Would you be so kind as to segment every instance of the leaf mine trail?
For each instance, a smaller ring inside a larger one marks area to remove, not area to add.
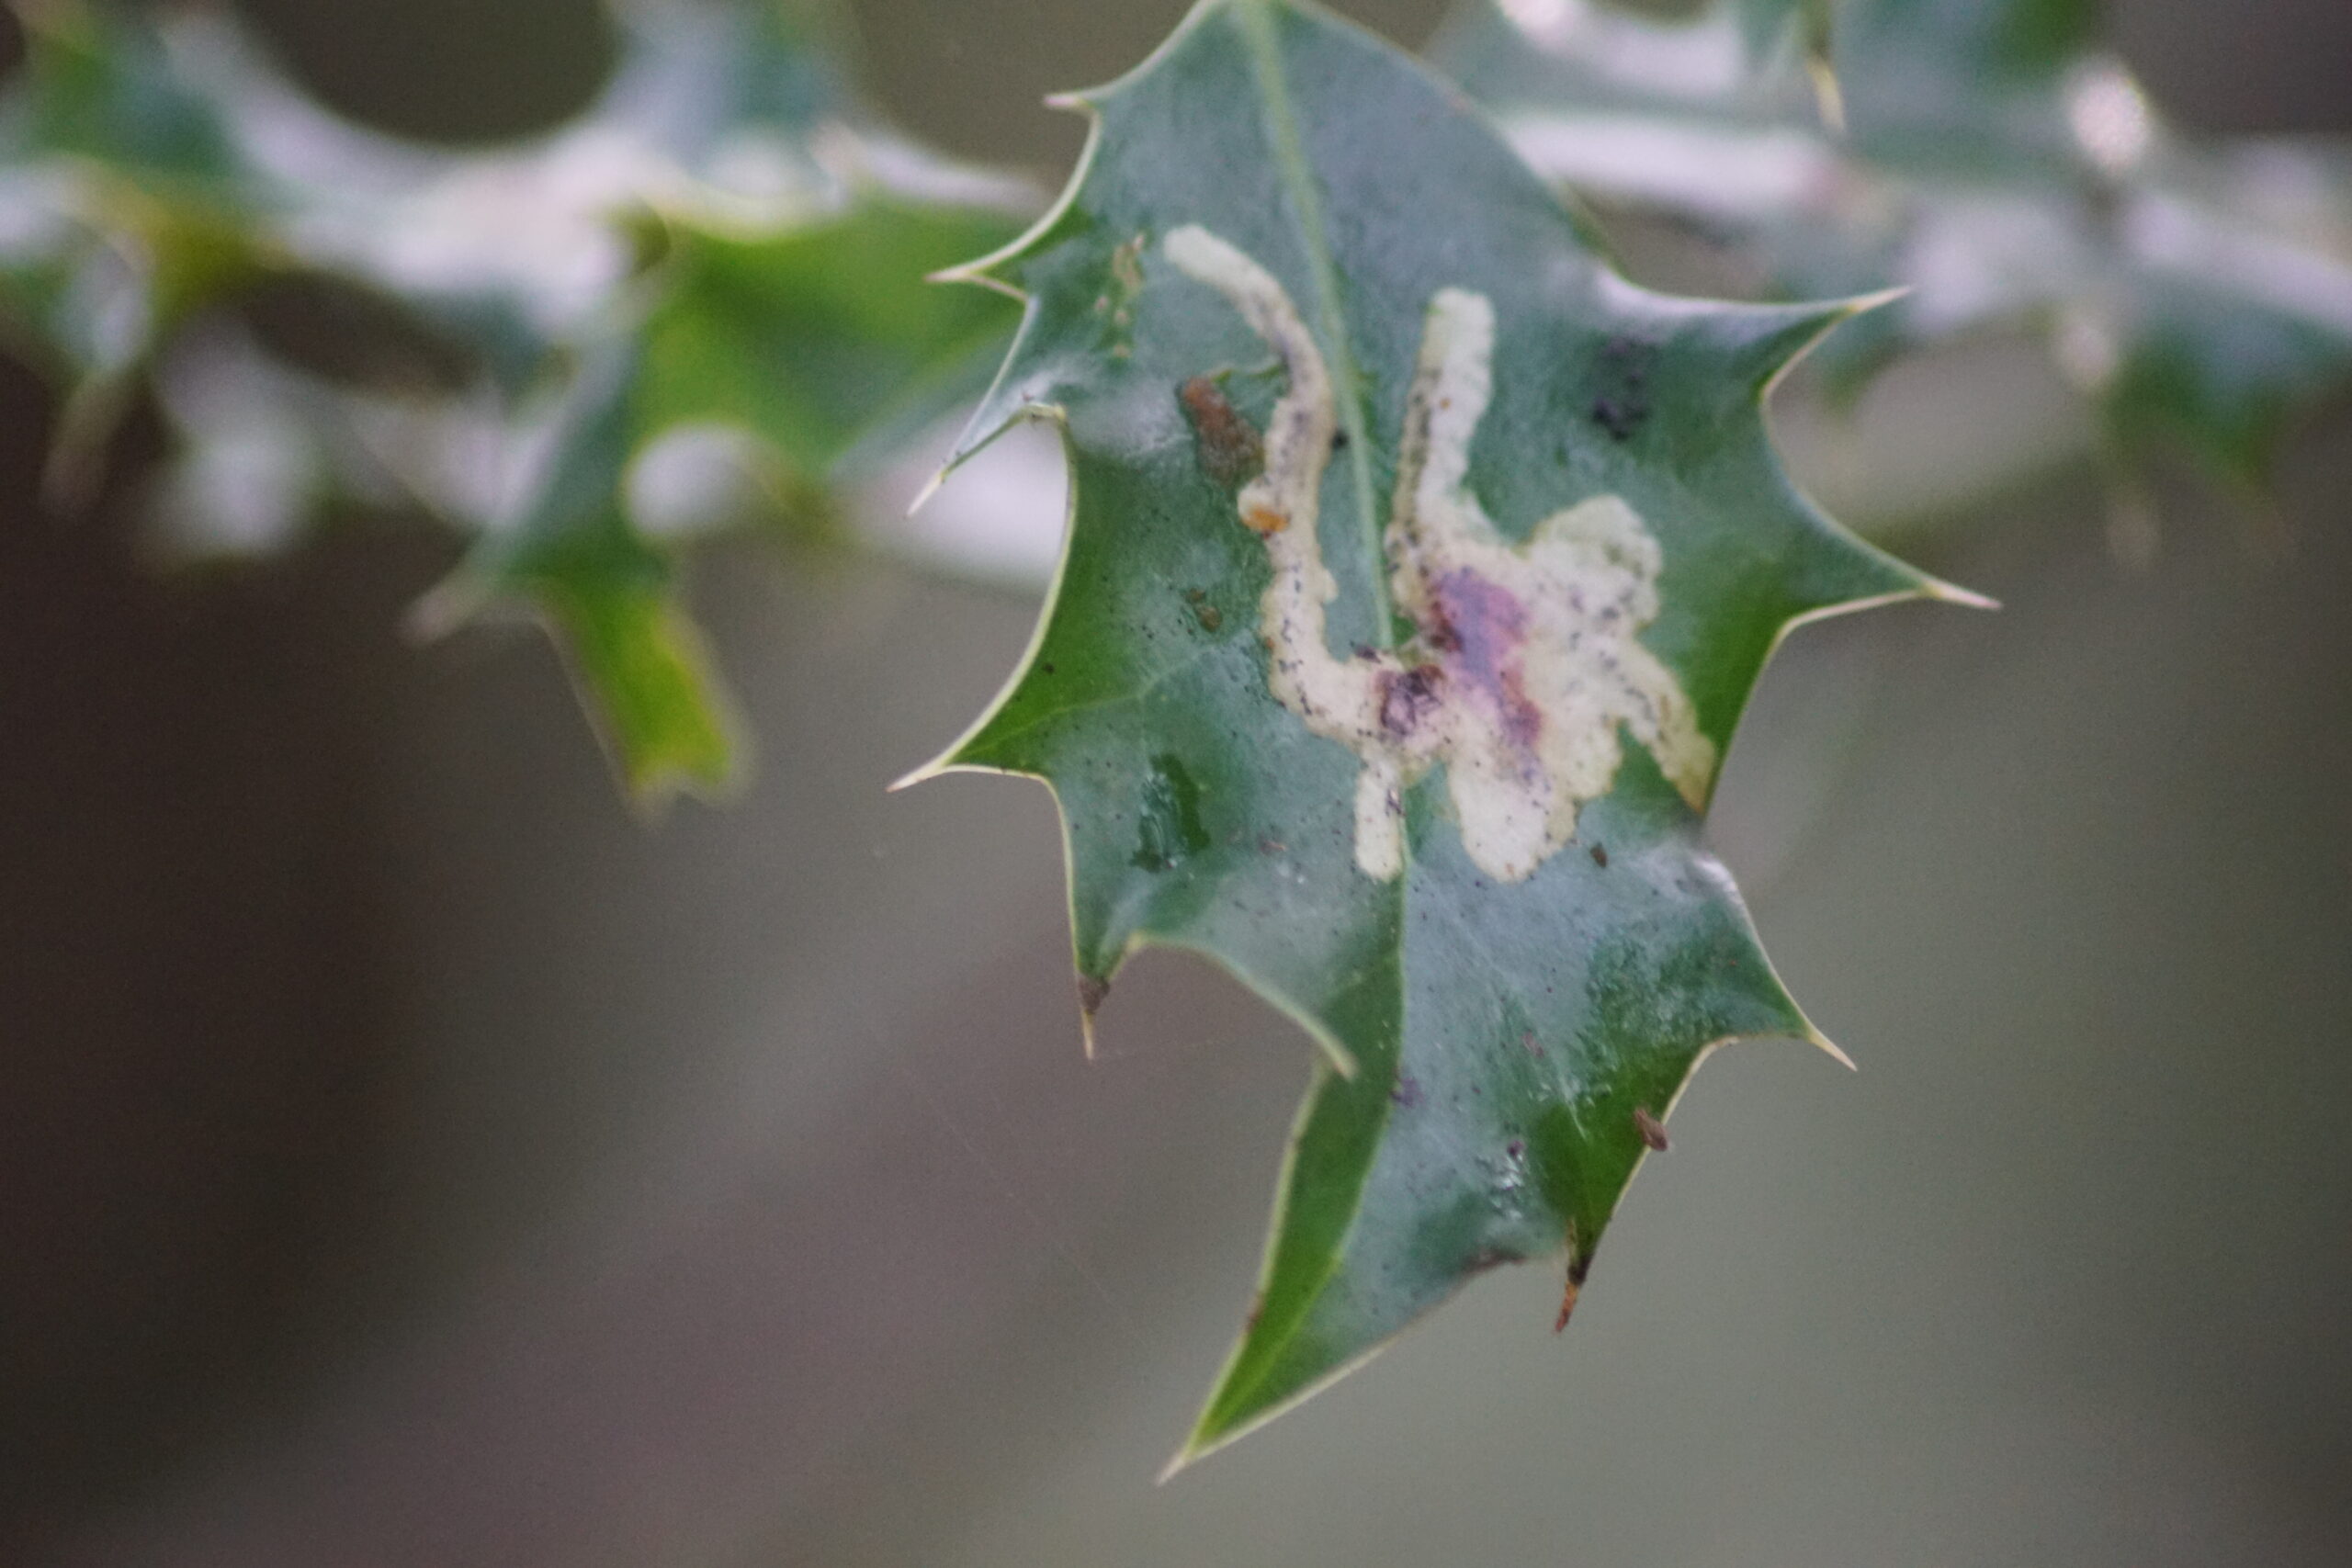
[[[1467,854],[1489,876],[1518,883],[1574,838],[1579,807],[1610,792],[1622,761],[1621,724],[1642,742],[1694,809],[1702,804],[1717,758],[1675,675],[1637,640],[1659,613],[1660,547],[1632,507],[1617,495],[1594,498],[1546,519],[1519,546],[1504,541],[1467,485],[1469,451],[1491,399],[1495,315],[1487,297],[1453,288],[1431,299],[1400,442],[1396,499],[1384,543],[1394,603],[1418,627],[1403,649],[1332,654],[1325,614],[1339,587],[1322,559],[1317,532],[1319,496],[1339,425],[1329,377],[1312,336],[1283,286],[1255,261],[1205,229],[1191,224],[1170,232],[1164,250],[1179,270],[1222,293],[1283,362],[1289,382],[1263,440],[1263,470],[1239,492],[1239,520],[1262,540],[1275,570],[1261,612],[1275,696],[1315,732],[1349,747],[1362,762],[1355,799],[1355,862],[1366,876],[1388,882],[1405,868],[1403,790],[1443,763]],[[1207,466],[1222,469],[1226,435],[1204,444]]]
[[[956,449],[960,461],[1024,418],[1056,425],[1073,474],[1070,522],[1052,599],[1023,667],[985,716],[930,769],[1018,773],[1050,784],[1067,831],[1074,962],[1088,1012],[1136,951],[1172,946],[1219,963],[1297,1024],[1317,1046],[1313,1077],[1284,1159],[1254,1303],[1178,1462],[1187,1463],[1261,1426],[1363,1363],[1474,1278],[1507,1262],[1559,1259],[1572,1306],[1622,1199],[1702,1058],[1728,1041],[1770,1036],[1822,1042],[1774,974],[1729,875],[1704,845],[1702,810],[1742,709],[1777,639],[1799,622],[1867,604],[1955,592],[1841,530],[1788,482],[1763,426],[1765,388],[1854,305],[1757,307],[1666,298],[1611,276],[1560,202],[1450,89],[1387,44],[1302,0],[1207,0],[1142,69],[1076,99],[1097,121],[1080,171],[1057,209],[1015,246],[959,273],[1025,297],[1022,333]]]

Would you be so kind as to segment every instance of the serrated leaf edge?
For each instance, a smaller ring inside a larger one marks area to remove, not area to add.
[[[1071,822],[1052,778],[1043,773],[959,760],[1028,680],[1038,661],[1065,586],[1080,502],[1066,409],[1035,400],[1006,410],[998,396],[1018,361],[1018,341],[949,459],[910,508],[920,509],[958,467],[1018,423],[1041,420],[1056,424],[1071,477],[1057,566],[1027,647],[1014,671],[978,718],[937,757],[892,783],[893,792],[953,772],[1035,778],[1053,795],[1063,840],[1065,883],[1075,932],[1077,873]],[[986,257],[932,275],[933,282],[978,284],[1029,303],[1029,293],[995,274],[996,270],[1045,241],[1074,208],[1098,157],[1105,130],[1100,103],[1156,67],[1216,12],[1232,8],[1250,17],[1253,61],[1263,83],[1267,62],[1257,40],[1274,7],[1329,15],[1311,0],[1200,0],[1176,29],[1137,66],[1105,87],[1048,97],[1047,106],[1086,115],[1088,137],[1071,175],[1052,206],[1023,234]],[[1138,932],[1129,938],[1107,975],[1087,977],[1106,984],[1136,953],[1150,946],[1193,952],[1233,976],[1306,1032],[1321,1054],[1285,1145],[1254,1299],[1261,1298],[1283,1234],[1300,1137],[1329,1072],[1351,1079],[1357,1069],[1351,1055],[1329,1033],[1224,953]],[[1862,539],[1803,494],[1791,477],[1791,489],[1826,529],[1853,548],[1899,570],[1909,584],[1897,591],[1806,609],[1782,621],[1767,650],[1766,666],[1792,630],[1815,620],[1921,598],[1989,610],[1996,602],[1920,570]],[[1231,1428],[1211,1434],[1200,1424],[1158,1477],[1162,1484],[1184,1469],[1279,1417],[1366,1364],[1430,1315],[1426,1312],[1374,1345]],[[1759,378],[1753,392],[1761,413],[1772,390],[1837,325],[1902,298],[1908,290],[1896,288],[1806,306],[1814,329]],[[1703,1063],[1719,1048],[1745,1041],[1786,1038],[1814,1046],[1850,1071],[1856,1063],[1810,1021],[1773,968],[1759,938],[1756,949],[1801,1029],[1791,1032],[1727,1036],[1702,1045],[1665,1111],[1669,1116]],[[1333,378],[1351,386],[1352,360],[1344,355],[1344,324],[1330,321],[1337,299],[1326,254],[1312,234],[1306,236],[1323,335],[1341,344],[1343,363]],[[1351,396],[1343,404],[1359,465],[1368,465],[1369,444],[1361,438],[1362,403]],[[1204,1424],[1250,1340],[1247,1328],[1237,1339],[1212,1389]],[[1292,191],[1303,221],[1320,216],[1313,193]],[[1094,1054],[1091,1006],[1081,1008],[1087,1054]],[[1648,1156],[1638,1156],[1611,1216]],[[1625,282],[1596,247],[1604,276]],[[1767,417],[1764,439],[1779,464]],[[1370,488],[1358,485],[1369,520]],[[1463,101],[1464,110],[1487,121],[1485,112]],[[1353,30],[1363,30],[1342,17],[1332,18]]]
[[[1464,1278],[1441,1300],[1393,1333],[1309,1383],[1230,1428],[1208,1433],[1205,1423],[1224,1390],[1227,1379],[1250,1341],[1248,1328],[1238,1337],[1214,1382],[1207,1410],[1180,1449],[1157,1475],[1155,1484],[1165,1485],[1187,1469],[1279,1419],[1368,1364],[1424,1324],[1472,1281]],[[1318,1077],[1311,1080],[1286,1143],[1277,1179],[1277,1199],[1268,1229],[1253,1302],[1261,1294],[1271,1272],[1287,1213],[1291,1175],[1302,1133],[1315,1107],[1323,1066],[1318,1063]],[[1755,1033],[1728,1035],[1702,1043],[1659,1118],[1668,1120],[1712,1055],[1731,1045],[1781,1041],[1817,1046],[1852,1071],[1854,1063],[1806,1021],[1807,1034]],[[1610,1213],[1611,1223],[1651,1155],[1645,1149],[1637,1158]],[[1772,978],[1786,998],[1790,995],[1774,972]],[[1790,998],[1791,1009],[1802,1019],[1803,1012]]]

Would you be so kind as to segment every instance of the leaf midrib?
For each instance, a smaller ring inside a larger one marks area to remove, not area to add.
[[[1235,0],[1234,8],[1267,116],[1277,175],[1291,201],[1306,260],[1347,449],[1363,548],[1369,562],[1374,611],[1374,641],[1383,649],[1396,646],[1395,616],[1385,577],[1382,526],[1374,512],[1370,446],[1360,381],[1340,300],[1338,271],[1328,243],[1319,194],[1306,152],[1291,99],[1273,12],[1287,0]]]
[[[1329,244],[1320,197],[1291,99],[1273,12],[1290,0],[1234,0],[1235,11],[1266,113],[1278,178],[1291,201],[1308,269],[1353,483],[1361,546],[1370,567],[1374,640],[1382,649],[1396,646],[1396,618],[1386,577],[1382,524],[1374,510],[1368,421],[1340,294],[1338,270]],[[1283,1351],[1311,1320],[1314,1303],[1343,1264],[1349,1240],[1361,1220],[1363,1187],[1372,1168],[1367,1162],[1356,1191],[1353,1210],[1306,1294],[1308,1305],[1268,1349],[1246,1388],[1256,1390],[1280,1367]],[[1396,952],[1400,977],[1409,932],[1403,912],[1412,855],[1409,836],[1407,844],[1408,869],[1394,883]],[[1273,1229],[1277,1238],[1285,1231],[1295,1193],[1288,1190],[1287,1176]],[[1404,1056],[1402,989],[1396,1000],[1397,1061]],[[1227,1432],[1217,1438],[1218,1446],[1238,1433]],[[1245,1348],[1256,1336],[1245,1333]]]

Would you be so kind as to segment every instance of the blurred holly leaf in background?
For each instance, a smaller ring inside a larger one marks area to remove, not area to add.
[[[28,53],[0,107],[0,317],[62,399],[49,490],[61,507],[89,502],[118,425],[141,397],[155,399],[173,452],[142,497],[159,542],[183,554],[245,553],[281,546],[340,504],[424,510],[475,541],[460,571],[420,606],[417,626],[438,633],[498,603],[527,606],[555,632],[627,784],[641,800],[723,788],[737,773],[742,742],[674,581],[683,541],[750,524],[822,528],[830,491],[978,393],[1014,321],[1008,300],[927,287],[927,274],[1008,239],[1032,198],[1017,181],[942,162],[891,132],[850,87],[822,17],[782,4],[614,0],[621,58],[605,91],[573,121],[514,145],[464,152],[410,143],[342,120],[278,73],[227,19],[193,12],[150,17],[79,0],[19,0]]]
[[[1798,299],[1900,286],[1909,294],[1828,344],[1815,367],[1834,398],[1849,404],[1882,369],[1929,345],[1998,331],[2028,333],[2094,411],[2101,457],[2114,486],[2119,545],[2131,555],[2153,547],[2140,467],[2166,447],[2184,450],[2261,516],[2281,439],[2320,402],[2352,384],[2352,154],[2336,145],[2288,139],[2196,139],[2169,128],[2120,60],[2103,47],[2097,8],[2086,0],[1844,0],[1798,28],[1775,6],[1722,1],[1677,18],[1577,0],[1471,0],[1436,44],[1436,56],[1498,116],[1531,163],[1601,209],[1666,217],[1724,250],[1760,296]],[[1805,69],[1823,39],[1834,78]]]

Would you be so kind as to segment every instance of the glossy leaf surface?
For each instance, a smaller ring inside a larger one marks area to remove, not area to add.
[[[1851,308],[1722,306],[1645,293],[1607,272],[1555,198],[1446,85],[1387,45],[1314,7],[1283,0],[1212,0],[1137,73],[1076,101],[1098,120],[1086,162],[1058,209],[1021,243],[970,273],[1027,297],[1021,337],[962,447],[968,454],[1024,416],[1061,425],[1075,484],[1074,517],[1054,599],[1026,664],[986,718],[936,766],[1025,773],[1053,785],[1069,833],[1080,994],[1091,1011],[1125,956],[1149,943],[1205,953],[1303,1024],[1321,1051],[1283,1176],[1258,1303],[1181,1461],[1216,1448],[1342,1374],[1485,1269],[1565,1255],[1570,1303],[1631,1176],[1701,1055],[1726,1040],[1812,1032],[1768,965],[1729,877],[1700,844],[1700,815],[1756,677],[1779,637],[1804,617],[1945,589],[1840,531],[1790,487],[1767,441],[1759,402],[1770,381]]]

